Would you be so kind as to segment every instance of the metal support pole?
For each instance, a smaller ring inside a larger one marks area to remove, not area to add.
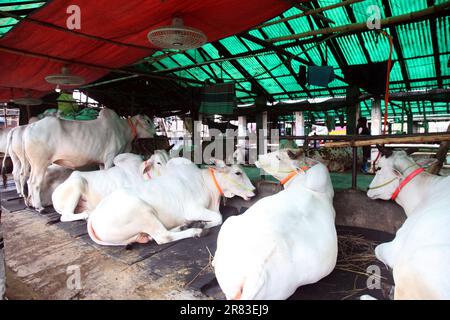
[[[353,160],[352,169],[352,189],[356,190],[357,188],[357,174],[358,170],[357,165],[358,167],[357,156],[357,149],[356,147],[352,147],[353,155],[353,157],[352,162]]]

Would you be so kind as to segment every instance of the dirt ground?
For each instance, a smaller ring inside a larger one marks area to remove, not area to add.
[[[197,292],[182,289],[183,285],[170,277],[158,277],[154,276],[138,264],[130,265],[112,259],[93,247],[80,240],[71,238],[62,230],[54,226],[46,224],[47,220],[36,213],[26,210],[12,213],[4,213],[2,217],[5,239],[5,246],[8,270],[7,289],[7,298],[12,299],[154,299],[208,299]],[[74,277],[74,269],[79,270],[80,287],[76,288]]]

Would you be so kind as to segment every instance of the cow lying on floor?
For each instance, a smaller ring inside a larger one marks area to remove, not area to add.
[[[101,245],[126,245],[134,242],[145,243],[154,239],[158,245],[190,237],[201,236],[205,228],[209,228],[222,224],[222,217],[219,211],[220,197],[224,196],[230,198],[236,195],[246,199],[254,196],[254,187],[246,175],[238,165],[226,166],[222,160],[215,160],[215,166],[207,169],[200,169],[187,159],[176,158],[170,160],[167,164],[165,172],[162,176],[142,183],[136,189],[124,188],[115,191],[101,201],[88,218],[88,232],[92,240]],[[196,225],[192,227],[194,220]]]
[[[382,156],[377,165],[377,172],[367,192],[368,197],[372,199],[395,200],[405,211],[408,218],[398,231],[394,240],[377,246],[375,250],[376,257],[392,269],[395,286],[394,299],[450,299],[450,279],[447,274],[450,269],[450,197],[449,193],[450,177],[441,177],[427,173],[410,157],[403,151],[394,151],[380,147]]]
[[[224,223],[219,233],[213,264],[217,280],[227,299],[285,299],[292,295],[299,286],[317,282],[332,272],[335,266],[337,257],[337,236],[335,226],[335,212],[332,201],[334,193],[328,169],[322,164],[294,153],[290,150],[282,150],[264,155],[260,155],[256,165],[275,177],[284,185],[285,190],[262,199],[257,202],[241,215],[228,218]]]
[[[106,170],[99,170],[87,172],[74,171],[66,181],[57,187],[53,193],[52,198],[53,205],[56,211],[61,214],[61,221],[71,221],[87,219],[90,212],[92,212],[101,200],[115,190],[121,187],[133,187],[137,184],[149,179],[160,176],[168,160],[168,153],[164,150],[156,150],[154,155],[144,162],[140,155],[128,153],[120,154],[114,158],[114,167]]]

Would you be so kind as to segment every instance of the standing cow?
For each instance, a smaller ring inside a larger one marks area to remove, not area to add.
[[[140,155],[126,153],[117,155],[114,159],[114,167],[104,170],[99,170],[87,172],[76,171],[71,174],[69,178],[57,187],[53,193],[52,198],[53,205],[56,211],[61,214],[61,221],[72,221],[86,219],[95,208],[101,200],[115,190],[121,187],[132,187],[137,184],[150,179],[160,176],[168,160],[168,153],[164,150],[156,150],[154,155],[144,162]]]
[[[23,138],[23,144],[26,158],[31,169],[28,181],[28,189],[32,205],[39,211],[43,210],[40,197],[40,189],[47,167],[52,163],[72,168],[82,167],[91,164],[98,164],[107,169],[112,166],[114,157],[118,154],[131,151],[131,142],[136,138],[148,138],[153,137],[155,130],[153,123],[147,116],[137,115],[127,119],[122,119],[113,111],[109,109],[102,109],[97,119],[86,121],[66,120],[53,117],[48,117],[29,125],[25,130]]]
[[[23,148],[22,140],[23,134],[27,126],[28,125],[22,125],[10,129],[7,134],[6,139],[5,155],[2,166],[2,172],[5,180],[5,175],[6,171],[4,171],[7,167],[6,163],[8,154],[11,159],[13,169],[12,173],[16,188],[17,193],[21,196],[25,196],[25,183],[28,178],[29,172],[24,170],[26,169],[24,165],[25,161],[25,156]],[[31,117],[29,120],[29,124],[30,124],[40,120],[36,117]]]
[[[332,203],[334,193],[328,170],[322,163],[304,157],[299,153],[295,154],[287,149],[260,156],[256,165],[275,177],[284,185],[285,189],[278,193],[259,200],[242,215],[231,217],[225,221],[219,233],[213,264],[216,276],[220,286],[228,299],[285,299],[292,295],[299,286],[317,282],[332,272],[335,266],[337,257],[337,238],[335,226],[335,211]]]
[[[210,228],[222,224],[222,217],[219,211],[220,197],[224,196],[230,198],[236,195],[246,200],[254,195],[254,187],[246,175],[239,166],[226,166],[224,162],[220,160],[215,161],[216,166],[206,169],[198,169],[195,164],[184,158],[175,158],[168,162],[164,175],[145,182],[135,189],[118,189],[102,200],[88,218],[88,232],[92,240],[101,245],[126,245],[134,242],[145,243],[154,239],[158,245],[190,237],[201,236],[205,228]]]
[[[405,151],[394,151],[380,147],[382,156],[377,165],[377,171],[367,193],[368,197],[372,199],[395,200],[405,211],[407,218],[405,222],[398,231],[394,240],[376,247],[375,252],[377,258],[393,269],[393,276],[395,284],[394,299],[450,299],[450,279],[447,274],[450,269],[450,177],[442,177],[426,173]]]

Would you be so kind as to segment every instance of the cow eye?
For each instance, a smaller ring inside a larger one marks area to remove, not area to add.
[[[379,167],[374,170],[377,171],[381,170],[381,168]]]
[[[243,173],[239,172],[234,173],[239,176],[242,175],[242,174]]]

